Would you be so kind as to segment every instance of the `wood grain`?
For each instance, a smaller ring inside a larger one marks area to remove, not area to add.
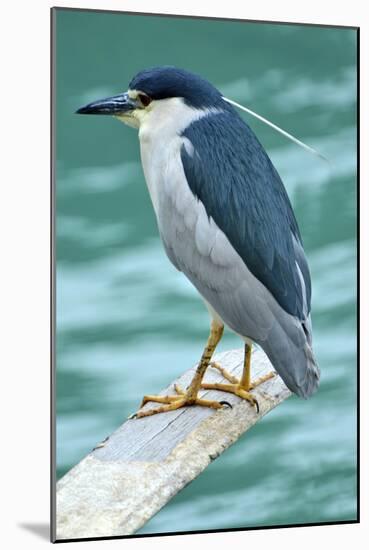
[[[203,395],[210,399],[227,400],[233,407],[217,410],[194,406],[138,419],[128,419],[108,438],[63,477],[57,484],[57,540],[105,536],[129,535],[134,533],[186,485],[200,474],[208,465],[266,414],[291,394],[278,375],[258,386],[253,392],[259,403],[259,413],[247,402],[234,395],[213,390],[203,391]],[[241,376],[243,361],[243,349],[216,354],[213,359],[234,375]],[[256,378],[274,370],[265,354],[259,349],[254,348],[252,356],[252,379]],[[192,377],[195,367],[187,371],[160,394],[175,394],[173,387],[177,382],[185,389]],[[208,368],[205,377],[206,382],[223,382],[223,378],[216,369]],[[160,406],[149,402],[144,408]]]

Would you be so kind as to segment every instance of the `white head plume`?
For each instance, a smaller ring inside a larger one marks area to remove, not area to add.
[[[279,127],[260,115],[236,102],[223,96],[223,99],[229,103],[250,114],[256,118],[260,120],[274,129],[289,139],[308,151],[318,156],[324,160],[328,162],[327,158],[313,148],[307,145],[298,139]]]

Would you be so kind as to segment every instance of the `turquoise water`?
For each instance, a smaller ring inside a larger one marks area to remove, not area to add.
[[[346,520],[356,519],[356,51],[356,34],[353,30],[120,15],[61,10],[57,15],[56,136],[57,260],[57,470],[59,478],[135,411],[144,393],[155,393],[198,360],[208,333],[208,315],[194,288],[168,261],[159,240],[154,216],[142,173],[136,132],[109,118],[74,116],[75,109],[89,101],[121,92],[139,69],[158,64],[175,64],[206,76],[227,96],[246,105],[286,129],[330,158],[328,164],[309,154],[254,119],[246,118],[270,154],[288,190],[302,233],[312,273],[314,345],[322,373],[320,392],[307,402],[292,396],[221,456],[153,518],[139,533],[149,533]],[[218,351],[242,346],[240,340],[227,330]]]

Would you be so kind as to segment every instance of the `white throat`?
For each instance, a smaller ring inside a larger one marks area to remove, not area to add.
[[[173,191],[172,187],[177,179],[178,175],[183,173],[183,168],[180,159],[180,151],[183,144],[189,151],[193,151],[192,144],[181,133],[193,122],[210,114],[222,112],[216,108],[205,109],[195,109],[187,105],[182,98],[171,98],[158,101],[152,101],[148,109],[141,110],[138,133],[140,142],[141,159],[146,180],[154,208],[157,214],[159,210],[160,196]],[[174,166],[176,168],[175,173],[171,173]]]

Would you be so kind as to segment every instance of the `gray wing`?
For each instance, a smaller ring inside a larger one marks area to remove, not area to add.
[[[310,311],[311,291],[310,275],[302,244],[300,233],[289,199],[282,182],[268,156],[252,131],[231,109],[220,114],[209,116],[191,124],[183,134],[193,145],[193,155],[189,154],[187,148],[182,146],[181,157],[186,178],[193,193],[204,204],[208,217],[213,219],[217,225],[221,229],[253,275],[264,284],[284,310],[300,319],[305,319]]]

